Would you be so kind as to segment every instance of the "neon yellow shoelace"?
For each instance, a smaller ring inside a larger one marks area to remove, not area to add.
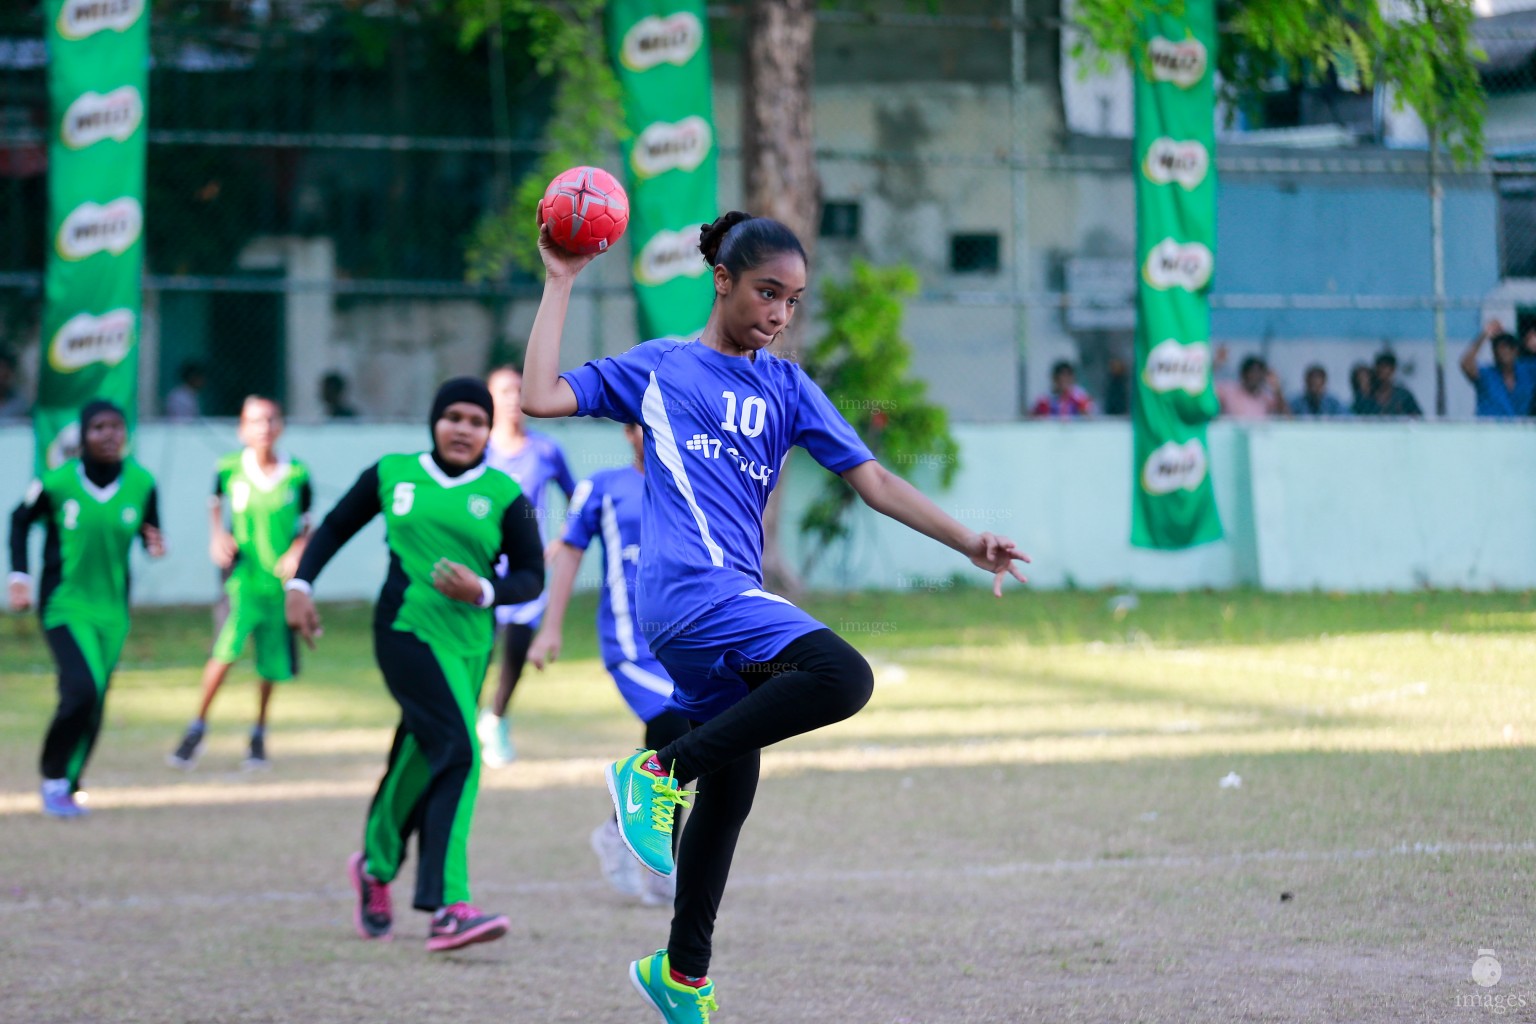
[[[718,1012],[719,1007],[713,995],[700,995],[697,1000],[697,1004],[700,1016],[701,1024],[709,1024],[709,1016],[711,1012]]]
[[[653,829],[664,834],[670,834],[673,828],[676,806],[691,807],[685,798],[682,790],[671,776],[663,778],[656,778],[653,784],[653,790],[657,796],[652,806]]]

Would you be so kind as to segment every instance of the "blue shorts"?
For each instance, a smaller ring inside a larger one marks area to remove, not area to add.
[[[694,721],[708,721],[746,697],[748,689],[738,670],[749,664],[769,662],[795,639],[827,627],[783,598],[760,590],[749,590],[710,609],[703,617],[677,631],[653,652],[672,678],[675,690],[665,706]]]
[[[635,715],[644,723],[648,723],[668,709],[665,704],[675,688],[663,664],[651,657],[644,657],[637,661],[621,661],[606,666],[620,693]]]
[[[520,604],[495,606],[495,616],[498,626],[517,625],[525,625],[537,631],[541,623],[543,613],[547,606],[548,598],[547,591],[532,601]]]

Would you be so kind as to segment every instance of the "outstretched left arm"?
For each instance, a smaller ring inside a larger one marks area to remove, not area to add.
[[[987,532],[978,533],[969,529],[944,512],[919,490],[875,461],[869,460],[841,474],[869,507],[967,556],[976,566],[994,574],[994,594],[1001,596],[1004,576],[1010,575],[1022,582],[1028,582],[1013,564],[1014,560],[1031,561],[1010,539]]]

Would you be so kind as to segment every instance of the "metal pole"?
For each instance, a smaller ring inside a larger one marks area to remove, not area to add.
[[[1022,417],[1027,409],[1026,371],[1028,367],[1028,332],[1026,295],[1028,288],[1029,242],[1027,232],[1027,172],[1025,168],[1023,141],[1027,136],[1027,125],[1025,95],[1027,66],[1026,61],[1025,0],[1012,0],[1012,36],[1010,105],[1012,136],[1010,151],[1012,204],[1013,208],[1012,245],[1012,284],[1014,312],[1014,329],[1017,358],[1017,414]]]
[[[1447,415],[1446,402],[1446,369],[1447,365],[1446,310],[1443,223],[1443,185],[1441,180],[1437,131],[1432,126],[1429,130],[1429,160],[1430,182],[1432,260],[1434,299],[1434,334],[1436,369],[1436,387],[1435,408],[1437,417],[1443,418]]]

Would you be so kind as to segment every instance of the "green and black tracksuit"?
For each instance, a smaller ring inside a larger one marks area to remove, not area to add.
[[[129,631],[129,551],[145,526],[159,527],[155,481],[149,472],[130,458],[121,463],[87,465],[78,459],[67,462],[33,482],[11,519],[10,545],[12,570],[24,579],[28,569],[27,533],[40,520],[47,525],[37,609],[58,669],[59,704],[45,738],[40,766],[43,779],[67,779],[76,790],[101,726],[108,685]]]
[[[431,453],[388,455],[366,471],[320,525],[309,543],[294,579],[310,584],[336,551],[378,513],[385,516],[390,562],[374,616],[375,653],[386,683],[402,712],[384,776],[369,811],[364,834],[365,871],[386,884],[397,876],[411,833],[418,832],[419,862],[414,906],[425,911],[468,900],[467,847],[479,777],[480,757],[475,725],[478,696],[494,641],[493,605],[533,600],[542,590],[544,578],[542,547],[532,506],[510,476],[482,464],[453,476]],[[482,607],[447,598],[432,586],[431,570],[440,558],[454,561],[481,575],[493,598]],[[499,577],[495,566],[505,556],[509,572]]]

